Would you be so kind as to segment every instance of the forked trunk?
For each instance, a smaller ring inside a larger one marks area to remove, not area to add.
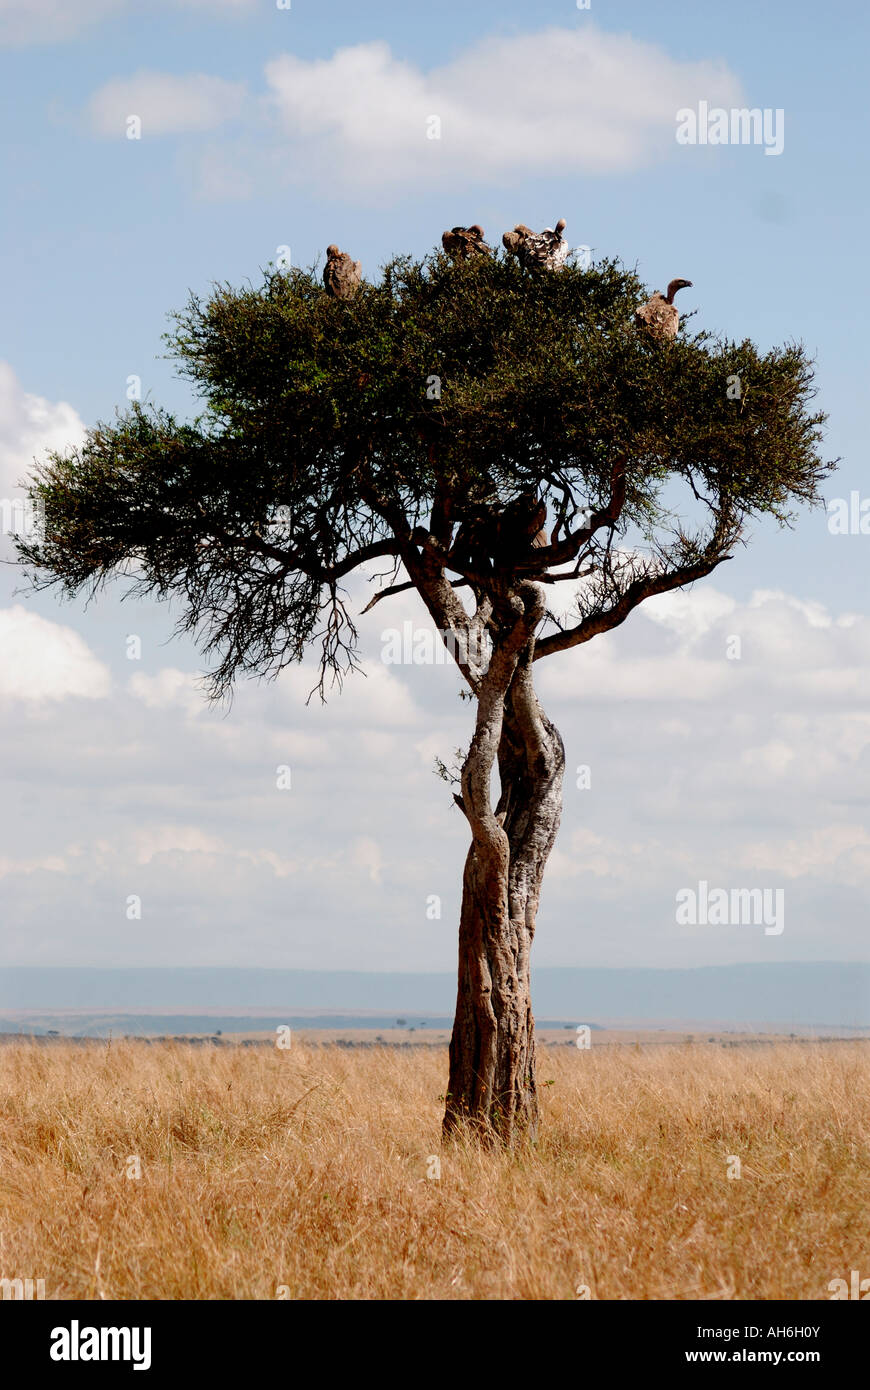
[[[486,739],[480,739],[481,719],[463,771],[463,804],[472,826],[473,838],[465,866],[460,928],[457,1008],[450,1048],[450,1076],[443,1130],[447,1137],[466,1125],[484,1140],[510,1144],[537,1137],[538,1114],[534,1027],[530,991],[530,958],[542,877],[559,826],[564,753],[561,737],[540,709],[532,684],[532,642],[521,653],[494,722],[501,792],[495,813],[487,815],[489,792]]]

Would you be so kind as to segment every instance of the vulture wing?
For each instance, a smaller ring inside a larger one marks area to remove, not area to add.
[[[361,263],[353,261],[349,254],[343,252],[336,265],[335,277],[337,297],[344,299],[351,299],[358,288],[361,276]]]
[[[333,297],[346,300],[352,298],[359,286],[362,276],[361,262],[353,260],[349,253],[339,252],[328,256],[323,272],[323,282],[326,289]]]
[[[442,245],[447,253],[459,259],[466,259],[479,253],[486,253],[489,249],[484,241],[481,229],[475,226],[471,228],[461,227],[456,227],[442,233]]]
[[[569,250],[568,244],[558,231],[547,229],[537,234],[531,233],[523,237],[518,253],[526,269],[540,269],[555,270],[561,267],[567,258]]]
[[[656,292],[647,302],[636,311],[635,321],[638,326],[644,328],[655,338],[662,340],[673,339],[676,335],[679,322],[679,312],[673,304],[669,305],[660,293]]]

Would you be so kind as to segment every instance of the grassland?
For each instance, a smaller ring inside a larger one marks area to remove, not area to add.
[[[870,1277],[870,1050],[865,1042],[797,1042],[759,1048],[692,1045],[542,1049],[539,1062],[543,1117],[541,1142],[535,1149],[509,1155],[438,1143],[447,1053],[438,1048],[353,1050],[294,1043],[288,1050],[121,1042],[83,1046],[9,1042],[0,1051],[0,1277],[44,1279],[46,1298],[197,1299],[575,1299],[580,1286],[599,1299],[827,1299],[829,1281],[856,1269]]]

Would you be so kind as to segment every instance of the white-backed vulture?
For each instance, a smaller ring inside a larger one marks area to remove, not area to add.
[[[483,230],[477,223],[467,227],[458,226],[442,233],[442,244],[446,253],[457,259],[467,259],[479,254],[487,254],[491,250],[485,243]]]
[[[554,229],[546,228],[541,233],[535,233],[523,224],[517,224],[512,232],[508,232],[503,235],[503,244],[510,253],[516,255],[524,269],[531,270],[541,269],[554,270],[559,269],[565,262],[569,253],[569,245],[562,235],[567,221],[560,217]]]
[[[327,259],[323,274],[323,282],[327,292],[337,299],[346,300],[353,298],[361,282],[361,263],[353,260],[348,253],[340,251],[337,245],[332,244],[327,247]]]
[[[673,340],[676,336],[679,323],[679,313],[673,302],[674,296],[681,288],[692,287],[692,282],[678,278],[669,283],[666,294],[656,291],[647,302],[636,311],[635,323],[646,330],[656,340]]]

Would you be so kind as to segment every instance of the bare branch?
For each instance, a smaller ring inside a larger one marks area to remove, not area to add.
[[[407,581],[392,585],[376,593],[366,606],[361,611],[361,616],[367,613],[379,602],[383,599],[416,588],[416,584],[412,581]],[[453,589],[464,587],[470,587],[470,581],[463,579],[450,582]]]
[[[718,565],[731,558],[726,552],[739,538],[739,526],[723,515],[719,520],[706,546],[702,550],[698,543],[682,537],[680,547],[683,553],[697,552],[697,557],[670,568],[659,568],[649,565],[639,573],[634,569],[635,576],[621,591],[618,576],[609,564],[603,575],[601,601],[609,584],[616,596],[608,606],[596,605],[577,625],[541,639],[536,643],[534,655],[536,659],[579,645],[602,633],[619,626],[638,605],[649,597],[683,587],[711,573]]]

